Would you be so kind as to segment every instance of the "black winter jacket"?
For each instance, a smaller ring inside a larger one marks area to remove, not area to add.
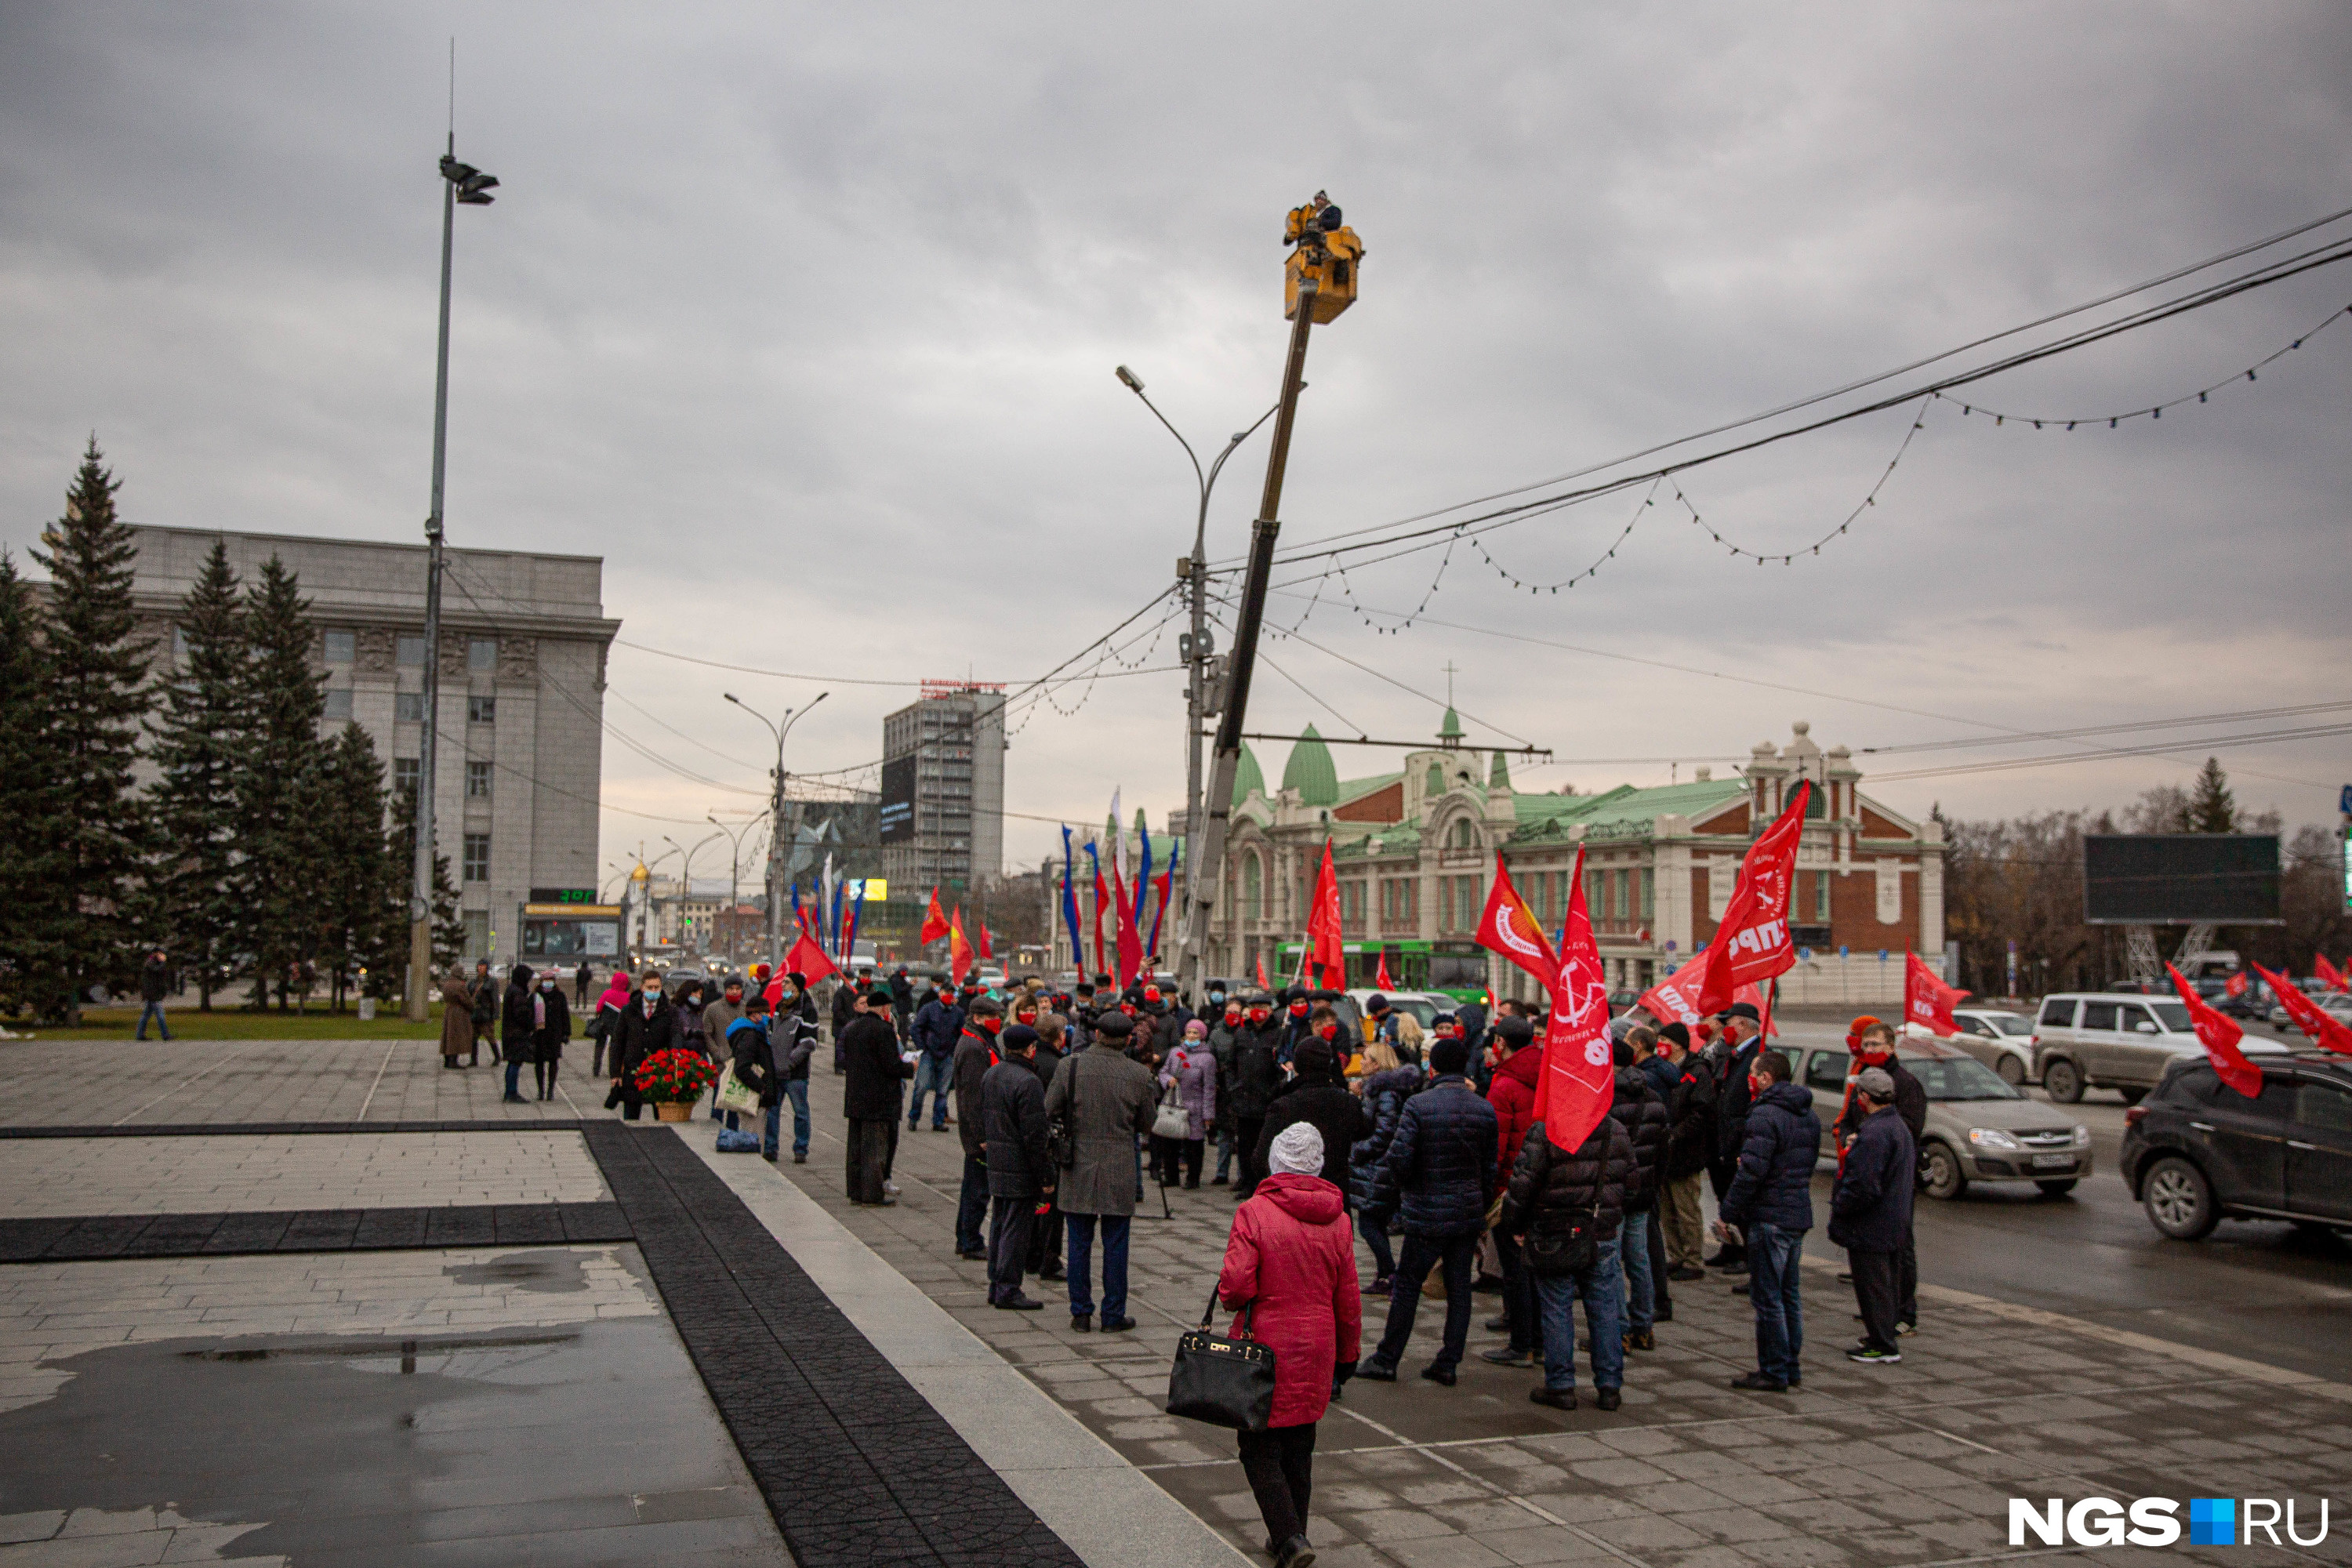
[[[1809,1184],[1821,1151],[1821,1129],[1810,1091],[1793,1082],[1772,1083],[1755,1101],[1745,1118],[1746,1134],[1737,1173],[1718,1208],[1725,1222],[1743,1226],[1761,1222],[1790,1231],[1808,1231],[1813,1223]]]
[[[1616,1068],[1612,1117],[1625,1128],[1633,1145],[1636,1168],[1625,1184],[1622,1205],[1625,1213],[1647,1213],[1654,1207],[1658,1190],[1668,1128],[1667,1112],[1652,1087],[1647,1074],[1636,1066]]]
[[[625,1097],[635,1097],[635,1072],[650,1056],[676,1046],[675,1012],[666,998],[658,1000],[649,1016],[642,994],[632,997],[621,1012],[610,1046],[609,1066],[613,1076],[621,1079]],[[507,1006],[510,1015],[520,995],[523,1024],[528,1029],[530,1014],[529,996],[509,986]]]
[[[803,990],[796,998],[782,999],[766,1021],[778,1066],[785,1081],[807,1081],[809,1067],[819,1036],[814,998]]]
[[[1369,1134],[1372,1128],[1360,1100],[1335,1070],[1329,1074],[1297,1077],[1275,1093],[1251,1159],[1250,1173],[1261,1181],[1267,1173],[1272,1141],[1283,1130],[1301,1121],[1314,1125],[1322,1137],[1324,1152],[1320,1178],[1348,1191],[1349,1153],[1359,1140]]]
[[[1264,1118],[1283,1079],[1276,1054],[1283,1036],[1282,1024],[1271,1017],[1262,1028],[1244,1026],[1236,1041],[1233,1069],[1233,1091],[1230,1104],[1221,1096],[1219,1106],[1221,1114],[1228,1112],[1238,1121]]]
[[[985,1138],[989,1192],[993,1197],[1034,1197],[1053,1182],[1055,1172],[1048,1154],[1044,1085],[1034,1063],[1018,1056],[1006,1056],[983,1075],[980,1090]]]
[[[1746,1143],[1746,1122],[1751,1104],[1751,1090],[1748,1080],[1761,1046],[1761,1036],[1750,1039],[1726,1061],[1710,1047],[1708,1063],[1717,1072],[1715,1159],[1727,1163],[1738,1158]]]
[[[1927,1100],[1922,1083],[1892,1055],[1880,1066],[1890,1074],[1895,1088],[1893,1105],[1916,1144],[1924,1132]],[[1846,1135],[1856,1131],[1861,1121],[1860,1108],[1850,1089],[1846,1104],[1831,1128],[1833,1143],[1843,1145]]]
[[[965,1025],[963,1011],[943,998],[927,1004],[916,1013],[909,1030],[909,1042],[918,1051],[943,1059],[952,1057]]]
[[[1473,1091],[1462,1075],[1439,1076],[1404,1105],[1391,1145],[1374,1174],[1374,1196],[1368,1212],[1379,1223],[1401,1212],[1406,1234],[1433,1238],[1479,1233],[1496,1187],[1499,1124],[1494,1106]]]
[[[1665,1180],[1676,1181],[1706,1170],[1713,1152],[1716,1085],[1712,1068],[1702,1054],[1686,1054],[1675,1089],[1668,1100],[1669,1137],[1664,1167]]]
[[[844,1114],[852,1120],[878,1120],[898,1116],[901,1107],[900,1082],[915,1074],[914,1065],[901,1060],[895,1027],[888,1017],[869,1012],[854,1016],[836,1039],[836,1048],[845,1060]]]
[[[1617,1236],[1624,1215],[1626,1184],[1637,1180],[1634,1149],[1630,1136],[1615,1116],[1604,1116],[1572,1154],[1556,1149],[1539,1121],[1532,1126],[1508,1179],[1507,1195],[1497,1226],[1502,1235],[1563,1235],[1594,1216],[1598,1203],[1597,1240],[1605,1241]]]
[[[1350,1198],[1360,1210],[1371,1203],[1375,1172],[1391,1144],[1405,1104],[1427,1081],[1419,1067],[1401,1066],[1370,1075],[1360,1082],[1361,1100],[1371,1130],[1350,1151],[1348,1186]]]
[[[1891,1105],[1862,1119],[1831,1196],[1830,1241],[1851,1250],[1890,1253],[1899,1250],[1911,1220],[1916,1167],[1916,1145],[1898,1110]]]

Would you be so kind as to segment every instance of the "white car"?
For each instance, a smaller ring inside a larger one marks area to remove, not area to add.
[[[1948,1041],[1990,1067],[2011,1088],[2037,1079],[2032,1052],[2037,1042],[2034,1021],[2026,1016],[2007,1010],[1979,1008],[1954,1008],[1953,1016],[1961,1032]]]
[[[2319,1007],[2341,1022],[2352,1025],[2352,994],[2330,991],[2315,994],[2310,997]],[[2299,1034],[2300,1030],[2282,1005],[2274,1005],[2268,1014],[2267,1020],[2273,1029],[2282,1034]]]

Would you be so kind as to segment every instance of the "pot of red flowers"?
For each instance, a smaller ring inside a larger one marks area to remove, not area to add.
[[[655,1052],[639,1066],[634,1081],[641,1097],[654,1104],[658,1121],[671,1122],[688,1121],[695,1105],[719,1077],[719,1068],[698,1051],[674,1048]]]

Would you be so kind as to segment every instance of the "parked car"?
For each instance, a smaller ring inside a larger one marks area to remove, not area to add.
[[[1345,1019],[1352,1026],[1358,1026],[1373,994],[1383,994],[1394,1010],[1412,1015],[1425,1032],[1431,1027],[1438,1012],[1453,1012],[1454,1005],[1453,998],[1414,991],[1399,990],[1381,992],[1370,988],[1360,988],[1346,992],[1347,999],[1352,1004],[1353,1013]]]
[[[2221,1219],[2285,1219],[2307,1227],[2352,1231],[2352,1058],[2316,1050],[2286,1051],[2273,1047],[2249,1055],[2263,1073],[2262,1093],[2252,1100],[2221,1082],[2206,1059],[2178,1058],[2147,1100],[2128,1110],[2120,1155],[2122,1173],[2154,1226],[2169,1237],[2191,1241],[2209,1235]]]
[[[1956,1008],[1952,1015],[1961,1032],[1948,1041],[1993,1069],[2006,1082],[2014,1088],[2038,1079],[2033,1056],[2036,1037],[2033,1020],[2021,1014],[2004,1010],[1979,1008]]]
[[[2088,1086],[2117,1089],[2127,1104],[2137,1104],[2161,1079],[2175,1058],[2203,1056],[2185,1005],[2175,998],[2111,992],[2094,994],[2060,994],[2044,997],[2036,1019],[2035,1067],[2052,1101],[2075,1103]],[[2274,1044],[2248,1039],[2242,1047],[2250,1052],[2283,1049]]]
[[[2352,1025],[2352,994],[2328,991],[2313,994],[2311,998],[2319,1006],[2340,1021]],[[2271,1007],[2265,1018],[2273,1029],[2282,1034],[2300,1033],[2283,1005]]]
[[[1919,1079],[1927,1098],[1925,1130],[1920,1141],[1920,1184],[1931,1197],[1957,1199],[1972,1181],[2032,1181],[2045,1195],[2063,1195],[2093,1171],[2089,1130],[2065,1114],[2027,1097],[1953,1042],[1906,1039],[1897,1044],[1896,1058]],[[1825,1134],[1843,1107],[1848,1071],[1854,1059],[1843,1047],[1809,1049],[1799,1070],[1812,1097]]]

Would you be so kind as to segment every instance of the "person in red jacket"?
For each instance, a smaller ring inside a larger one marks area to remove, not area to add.
[[[1217,1286],[1218,1300],[1237,1314],[1230,1334],[1247,1334],[1274,1349],[1276,1384],[1267,1429],[1237,1433],[1241,1463],[1261,1510],[1276,1568],[1309,1568],[1315,1555],[1306,1535],[1317,1425],[1339,1384],[1354,1374],[1360,1352],[1361,1311],[1350,1226],[1339,1186],[1319,1178],[1324,1160],[1321,1133],[1303,1121],[1286,1128],[1271,1142],[1268,1176],[1235,1214]]]
[[[1535,1100],[1543,1058],[1542,1048],[1535,1045],[1533,1025],[1525,1017],[1509,1014],[1497,1020],[1491,1032],[1492,1077],[1486,1098],[1496,1109],[1498,1124],[1498,1172],[1513,1170],[1534,1118]],[[1540,1358],[1541,1343],[1534,1277],[1526,1266],[1521,1247],[1514,1239],[1497,1233],[1493,1237],[1503,1273],[1503,1325],[1508,1335],[1507,1345],[1481,1352],[1483,1359],[1498,1365],[1521,1366],[1536,1364]]]

